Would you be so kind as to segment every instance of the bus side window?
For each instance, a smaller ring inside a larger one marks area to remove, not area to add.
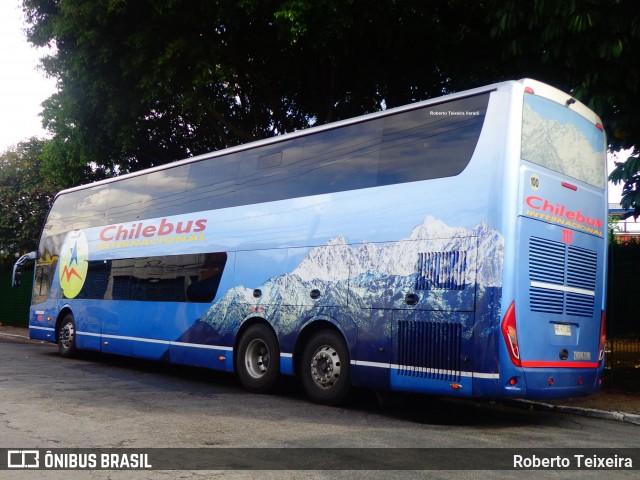
[[[140,209],[140,215],[139,219],[149,219],[165,216],[177,215],[183,213],[182,205],[184,200],[184,193],[187,183],[189,171],[189,165],[184,165],[150,173],[148,176]]]
[[[33,289],[33,296],[32,303],[35,304],[43,303],[47,300],[52,280],[52,272],[54,272],[57,261],[49,263],[42,263],[38,262],[36,265],[35,279]]]
[[[146,183],[148,176],[138,176],[114,182],[110,185],[106,215],[106,222],[110,224],[124,223],[137,220],[139,216],[142,203],[145,197]]]
[[[87,280],[76,298],[83,299],[149,301],[156,302],[189,302],[210,303],[215,298],[227,260],[227,252],[169,255],[107,260],[97,260],[89,261]]]
[[[189,212],[204,211],[228,207],[236,205],[236,194],[235,181],[238,171],[240,154],[230,154],[202,161],[191,164],[185,188],[183,204],[183,212]]]
[[[380,163],[378,175],[378,185],[383,185],[455,176],[462,172],[469,162],[475,149],[484,121],[489,94],[483,94],[395,115],[386,118],[380,156]]]
[[[201,302],[208,303],[212,302],[216,295],[222,276],[227,259],[227,255],[224,251],[220,253],[210,253],[206,254],[199,274],[187,288],[186,293],[188,302]]]
[[[318,133],[307,138],[304,148],[304,160],[298,167],[301,182],[307,189],[307,195],[328,193],[375,187],[378,169],[378,161],[383,122],[379,120],[373,120],[340,128]]]

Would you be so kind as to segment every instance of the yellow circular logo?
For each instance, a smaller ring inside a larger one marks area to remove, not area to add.
[[[69,298],[75,298],[79,293],[84,285],[88,269],[88,253],[89,251],[87,239],[82,231],[73,231],[68,233],[62,246],[59,258],[59,277],[60,283],[64,297]]]

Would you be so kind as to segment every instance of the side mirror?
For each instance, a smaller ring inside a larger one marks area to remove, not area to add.
[[[13,275],[12,283],[12,287],[14,288],[20,286],[21,282],[21,278],[22,274],[21,270],[16,270]]]
[[[12,287],[14,288],[20,285],[21,276],[22,272],[22,268],[27,261],[36,259],[36,252],[29,252],[18,259],[18,260],[14,265],[12,275]]]

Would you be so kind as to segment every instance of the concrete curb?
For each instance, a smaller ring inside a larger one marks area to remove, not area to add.
[[[40,340],[36,340],[29,338],[28,334],[28,330],[24,329],[25,330],[17,329],[11,329],[10,332],[19,332],[17,333],[9,333],[5,331],[0,330],[0,337],[5,337],[13,339],[16,341],[30,343],[46,343]]]
[[[11,334],[2,332],[0,332],[0,336],[12,337],[16,338],[29,339],[28,335],[15,334]]]
[[[610,411],[588,408],[557,405],[527,400],[513,400],[503,402],[503,404],[539,411],[548,411],[586,416],[596,418],[619,421],[640,425],[640,415],[614,411]]]

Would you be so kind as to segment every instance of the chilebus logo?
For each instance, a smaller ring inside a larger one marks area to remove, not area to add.
[[[68,233],[62,246],[59,258],[59,278],[64,297],[69,298],[75,298],[79,293],[84,285],[88,269],[88,244],[85,236],[82,231],[73,231]]]

